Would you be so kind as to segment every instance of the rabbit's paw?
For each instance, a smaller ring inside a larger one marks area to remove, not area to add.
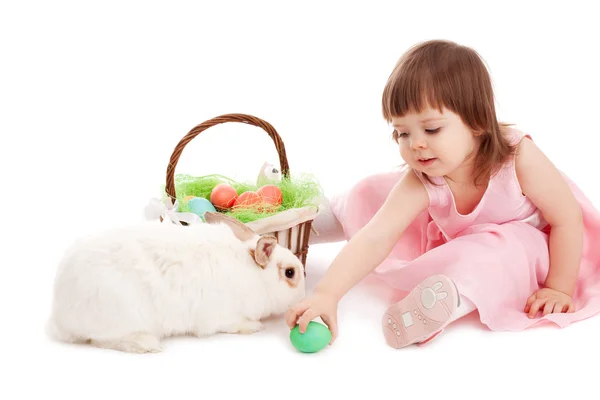
[[[162,351],[162,347],[159,339],[155,336],[145,333],[135,333],[121,338],[110,340],[97,341],[92,339],[91,344],[98,347],[116,350],[125,352],[142,354],[140,353],[158,353]]]
[[[261,331],[263,328],[263,324],[259,321],[244,320],[244,321],[232,326],[232,329],[228,330],[228,333],[248,334],[252,334]]]

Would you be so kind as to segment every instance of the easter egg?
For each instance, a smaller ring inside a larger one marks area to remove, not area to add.
[[[320,351],[330,343],[332,335],[329,329],[324,325],[314,321],[310,321],[304,334],[300,333],[298,324],[290,331],[290,341],[295,348],[301,352],[306,353],[312,353]]]
[[[238,195],[236,189],[230,185],[226,183],[222,183],[215,186],[212,191],[210,195],[210,200],[213,205],[217,208],[224,209],[228,209],[233,206]]]
[[[262,201],[259,195],[254,191],[247,191],[240,194],[235,201],[234,207],[251,207],[260,204]]]
[[[191,212],[199,216],[203,220],[204,213],[208,211],[216,212],[216,210],[212,203],[208,200],[202,197],[196,197],[189,200],[187,204],[190,212]]]
[[[197,196],[189,195],[185,197],[184,202],[186,203],[191,199],[196,197]]]
[[[269,204],[276,205],[280,205],[282,202],[282,194],[281,190],[278,186],[274,185],[266,185],[261,187],[257,190],[257,194],[262,198],[264,202]]]

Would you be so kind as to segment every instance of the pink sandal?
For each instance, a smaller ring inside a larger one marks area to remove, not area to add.
[[[426,279],[412,289],[406,297],[386,310],[382,318],[382,325],[385,339],[388,345],[397,349],[416,343],[421,345],[429,341],[439,334],[451,320],[452,315],[459,305],[460,298],[455,283],[449,278],[442,275],[435,275]]]

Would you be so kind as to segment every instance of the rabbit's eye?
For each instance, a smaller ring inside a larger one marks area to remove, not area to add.
[[[291,268],[287,268],[285,271],[285,273],[286,277],[290,279],[294,277],[295,271],[295,269]]]

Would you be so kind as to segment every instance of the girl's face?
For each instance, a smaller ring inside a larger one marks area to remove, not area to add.
[[[409,166],[430,176],[447,176],[467,165],[470,156],[474,154],[477,144],[475,133],[461,120],[460,116],[445,108],[441,112],[432,108],[428,108],[420,113],[408,113],[402,117],[393,117],[392,122],[400,148],[401,156]]]

